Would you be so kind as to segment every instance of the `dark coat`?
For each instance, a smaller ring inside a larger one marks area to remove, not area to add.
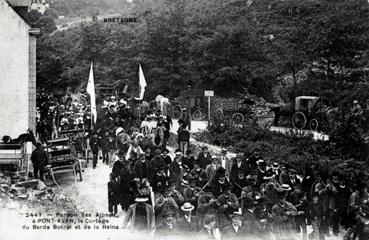
[[[99,149],[99,138],[97,137],[91,136],[90,141],[90,147],[93,154],[97,154]]]
[[[31,159],[32,163],[35,168],[44,168],[48,163],[48,157],[46,152],[41,148],[37,148],[32,152]]]
[[[168,186],[168,178],[167,176],[159,175],[156,173],[155,172],[152,178],[151,186],[153,187],[153,191],[156,193],[164,193]]]
[[[124,165],[121,161],[117,160],[119,161],[115,161],[113,164],[112,170],[113,178],[115,178],[119,176],[122,169],[123,169]]]
[[[185,234],[188,233],[197,233],[199,230],[199,225],[198,220],[196,216],[191,216],[191,221],[190,223],[188,222],[187,221],[183,215],[177,222],[178,228],[180,232]]]
[[[173,183],[177,183],[180,177],[181,171],[180,165],[179,165],[175,159],[174,160],[171,164],[170,167],[170,182]]]
[[[156,156],[151,160],[150,164],[151,166],[151,171],[152,169],[153,173],[155,173],[159,171],[159,169],[167,167],[166,166],[166,164],[164,160],[161,156]]]
[[[123,226],[125,227],[129,224],[127,223],[131,221],[130,228],[132,232],[136,229],[137,229],[136,222],[136,216],[137,218],[136,209],[138,204],[143,204],[145,208],[146,212],[146,226],[140,226],[140,228],[145,227],[147,231],[150,231],[155,228],[155,219],[154,212],[151,206],[152,205],[150,205],[146,203],[136,203],[129,206],[128,210],[123,222]]]
[[[207,165],[211,163],[211,159],[212,157],[209,152],[207,154],[205,158],[205,154],[204,156],[203,152],[200,152],[198,156],[197,161],[199,161],[200,165],[201,168],[204,169],[205,169]]]
[[[232,165],[230,172],[230,182],[233,183],[238,177],[238,173],[243,171],[245,178],[247,174],[248,175],[247,167],[245,163],[243,162],[242,161],[240,166],[239,168],[236,160],[235,160]]]
[[[197,185],[197,186],[202,187],[208,182],[208,180],[206,172],[204,169],[200,169],[200,172],[194,169],[190,171],[189,176],[191,178],[196,179]]]
[[[239,227],[238,230],[238,232],[236,232],[232,224],[223,228],[221,232],[222,234],[223,239],[244,239],[245,237],[246,232],[244,228],[243,227]]]
[[[147,161],[146,159],[144,163],[143,163],[139,160],[137,160],[134,165],[133,169],[134,175],[135,178],[139,178],[141,180],[145,178],[147,178],[151,183],[152,178],[152,174],[151,170],[150,165]]]
[[[218,201],[219,207],[216,214],[218,222],[218,227],[222,228],[226,226],[230,223],[231,219],[230,215],[234,213],[232,212],[238,211],[239,205],[237,198],[235,194],[231,193],[230,195],[226,195],[222,194],[218,197]]]

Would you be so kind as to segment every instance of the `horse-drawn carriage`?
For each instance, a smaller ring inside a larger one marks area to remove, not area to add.
[[[171,103],[173,107],[172,108],[172,115],[174,119],[178,119],[182,117],[183,112],[185,107],[191,113],[193,121],[194,120],[203,120],[206,116],[205,112],[206,106],[206,101],[204,95],[204,91],[202,90],[191,90],[190,88],[187,90],[185,90],[181,92],[179,97],[178,97]]]
[[[242,124],[243,122],[254,118],[254,114],[251,109],[251,105],[255,103],[252,99],[246,98],[217,98],[213,101],[214,103],[214,108],[215,108],[214,112],[215,116],[222,116],[226,115],[230,116],[233,122],[238,125],[238,124]]]
[[[84,129],[73,129],[71,130],[61,130],[59,133],[60,138],[69,138],[71,142],[74,146],[76,153],[77,156],[87,156],[87,140],[86,133]]]
[[[295,103],[289,103],[282,105],[272,107],[272,109],[275,113],[274,123],[277,127],[280,116],[290,117],[292,126],[297,129],[305,129],[307,128],[311,130],[316,131],[323,125],[327,122],[329,118],[329,114],[332,109],[331,105],[328,99],[320,97],[314,96],[300,96],[295,98]]]
[[[59,186],[55,179],[55,175],[60,174],[69,173],[73,173],[75,182],[78,174],[81,182],[83,180],[82,175],[82,166],[80,160],[76,157],[76,152],[70,143],[70,138],[58,138],[60,139],[55,139],[47,141],[47,145],[46,152],[47,152],[49,161],[46,167],[46,171],[52,179],[59,189]]]

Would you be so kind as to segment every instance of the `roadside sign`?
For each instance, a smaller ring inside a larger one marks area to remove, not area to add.
[[[214,95],[214,91],[204,91],[205,98],[206,97],[213,97]]]
[[[207,97],[208,97],[208,120],[210,124],[210,120],[211,104],[211,97],[214,97],[214,91],[210,90],[206,91],[204,91],[204,96]]]

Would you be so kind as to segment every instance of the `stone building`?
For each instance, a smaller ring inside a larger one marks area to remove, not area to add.
[[[39,33],[39,29],[35,29],[28,25],[22,17],[17,13],[17,9],[24,9],[28,7],[29,1],[18,1],[10,0],[9,2],[5,0],[0,0],[0,94],[0,138],[5,135],[15,138],[20,134],[24,133],[28,129],[32,129],[35,133],[36,121],[36,37]]]

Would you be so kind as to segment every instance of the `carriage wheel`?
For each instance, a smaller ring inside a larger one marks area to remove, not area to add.
[[[310,130],[315,131],[317,131],[319,126],[318,120],[314,118],[309,121],[309,126]]]
[[[179,105],[177,105],[173,107],[172,111],[172,115],[174,119],[179,119],[181,118],[183,113],[182,111],[182,107]]]
[[[204,115],[201,110],[198,109],[194,111],[193,115],[192,115],[194,120],[197,121],[203,120],[204,116]]]
[[[306,125],[307,121],[305,116],[303,112],[298,111],[297,113],[296,111],[292,117],[292,126],[295,128],[299,129],[303,129]]]
[[[223,110],[220,108],[216,108],[218,109],[215,109],[214,113],[216,116],[220,116],[224,115]]]
[[[232,121],[233,119],[234,123],[238,125],[243,123],[244,119],[244,116],[240,113],[234,113],[232,116]]]

